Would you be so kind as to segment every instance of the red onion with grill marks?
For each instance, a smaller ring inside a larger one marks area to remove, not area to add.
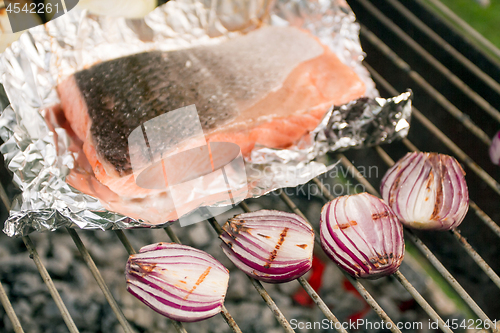
[[[380,199],[367,193],[362,193],[353,195],[339,197],[324,205],[321,212],[320,229],[320,238],[322,247],[330,258],[353,277],[374,279],[394,273],[400,265],[404,256],[404,242],[402,226],[392,209]]]
[[[224,232],[220,236],[222,242],[221,246],[224,252],[235,265],[249,276],[265,282],[274,283],[288,282],[305,274],[312,267],[312,254],[314,243],[314,233],[310,225],[302,218],[295,214],[272,210],[261,210],[256,212],[240,214],[228,220],[223,227]]]
[[[496,165],[500,165],[500,131],[495,134],[496,135],[492,138],[492,142],[489,149],[489,155],[492,162]]]
[[[468,210],[469,196],[463,170],[455,158],[443,154],[415,152],[409,153],[388,170],[381,182],[381,193],[383,198],[394,211],[403,224],[409,227],[417,229],[442,230],[449,230],[458,226],[463,220]]]
[[[134,254],[129,257],[126,268],[127,290],[145,304],[157,312],[173,320],[188,322],[199,321],[213,316],[221,311],[228,285],[229,272],[223,265],[207,253],[188,246],[171,243],[158,243],[143,247],[138,254]]]

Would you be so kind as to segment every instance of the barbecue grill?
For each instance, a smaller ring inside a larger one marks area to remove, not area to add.
[[[408,151],[433,151],[454,155],[465,168],[470,194],[470,208],[465,220],[458,229],[447,232],[420,232],[405,230],[406,241],[419,251],[463,301],[476,319],[491,326],[487,331],[500,332],[500,323],[495,324],[500,318],[500,278],[496,272],[500,271],[500,230],[499,221],[500,171],[489,162],[487,150],[493,135],[500,127],[500,68],[497,56],[500,52],[487,43],[483,47],[490,50],[486,55],[447,23],[433,14],[420,0],[399,2],[395,0],[372,1],[368,0],[350,0],[349,4],[354,11],[361,26],[361,41],[367,56],[365,63],[383,96],[393,96],[410,87],[414,93],[414,102],[412,126],[408,138],[394,144],[330,155],[331,160],[339,160],[353,181],[362,185],[367,192],[379,196],[377,188],[382,176],[391,165]],[[68,228],[68,232],[125,332],[134,332],[79,235],[77,231]],[[24,236],[23,241],[70,332],[80,332],[29,236]],[[443,317],[417,290],[402,272],[398,271],[390,278],[394,284],[401,284],[433,322],[437,322],[441,331],[453,332]],[[375,297],[367,289],[366,282],[345,276],[392,333],[406,330],[398,328]],[[349,332],[335,316],[335,309],[331,309],[303,276],[297,280],[315,304],[338,332]],[[250,283],[262,298],[285,332],[294,332],[291,324],[260,282],[250,278]],[[16,333],[24,331],[18,319],[5,290],[0,283],[0,299]],[[284,191],[278,195],[291,211],[306,217],[298,207],[304,199],[300,196],[288,196]],[[132,231],[114,230],[125,251],[132,255],[136,251],[127,237]],[[431,0],[454,24],[471,33],[471,28],[466,26],[436,0]],[[334,196],[321,179],[315,178],[313,182],[324,200],[332,200]],[[365,178],[358,168],[374,164],[380,167],[379,178]],[[241,332],[236,319],[224,307],[221,315],[234,332]],[[6,209],[10,210],[10,200],[4,189],[0,185],[0,197]],[[171,226],[164,228],[171,241],[181,243]],[[206,222],[218,233],[222,231],[218,222],[213,217]],[[176,332],[187,332],[183,324],[173,321]],[[245,211],[250,211],[249,204],[245,201],[239,205]],[[476,36],[473,43],[485,43]],[[450,272],[463,272],[455,276]],[[357,170],[351,161],[359,165]]]

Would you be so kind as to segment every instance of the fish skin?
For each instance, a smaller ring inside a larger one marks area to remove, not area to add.
[[[106,161],[112,164],[121,175],[130,173],[131,167],[128,152],[128,138],[132,131],[143,123],[166,112],[192,104],[196,104],[202,125],[207,129],[222,125],[228,120],[234,117],[235,103],[232,98],[223,98],[220,89],[215,84],[209,84],[209,76],[199,69],[185,67],[188,50],[167,53],[157,52],[148,52],[109,61],[75,74],[75,80],[87,106],[88,113],[92,123],[90,130],[96,149]],[[161,76],[169,76],[169,81],[162,81]],[[210,97],[217,96],[216,100]]]

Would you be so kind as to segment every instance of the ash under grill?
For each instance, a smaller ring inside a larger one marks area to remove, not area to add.
[[[500,194],[500,173],[498,167],[492,165],[488,157],[488,146],[493,135],[500,127],[500,67],[495,61],[484,55],[447,25],[432,14],[418,1],[399,2],[395,0],[372,1],[366,0],[349,0],[350,4],[362,26],[361,41],[367,56],[365,63],[383,96],[392,96],[410,87],[415,94],[412,127],[407,139],[390,145],[329,155],[330,162],[340,160],[342,173],[352,185],[348,190],[363,189],[375,195],[382,176],[391,165],[408,151],[420,150],[441,152],[455,156],[464,166],[471,199],[469,213],[458,229],[447,232],[420,232],[405,230],[405,239],[410,253],[404,262],[411,266],[414,258],[426,258],[427,274],[435,275],[434,280],[445,281],[446,289],[464,306],[466,314],[481,321],[500,320],[500,278],[496,272],[500,272],[500,212],[498,203]],[[371,331],[407,332],[415,329],[398,329],[393,313],[378,289],[388,288],[411,296],[411,301],[425,319],[437,322],[440,330],[447,332],[457,331],[446,326],[447,315],[419,278],[403,267],[391,277],[384,278],[381,284],[344,277],[361,296],[362,304],[367,307],[366,318],[386,322],[386,328]],[[110,287],[103,254],[91,256],[87,248],[92,243],[91,251],[99,251],[99,241],[117,244],[115,234],[125,249],[120,248],[122,258],[135,253],[135,249],[148,243],[137,244],[147,238],[144,230],[106,232],[94,241],[83,232],[68,229],[69,236],[61,235],[72,241],[96,282],[92,290],[99,288],[109,305],[104,311],[107,316],[115,316],[123,332],[141,331],[140,324],[132,323],[118,292]],[[250,200],[240,205],[240,212],[258,208],[275,208],[292,211],[310,220],[317,232],[320,207],[325,201],[343,193],[337,193],[330,179],[314,179],[302,189]],[[86,314],[76,313],[77,309],[67,307],[68,293],[58,285],[59,276],[50,275],[30,236],[22,238],[27,250],[16,249],[32,258],[69,332],[79,332],[78,327],[84,325]],[[270,328],[264,330],[293,332],[290,316],[286,316],[283,301],[276,299],[273,287],[249,278],[240,298],[268,305],[269,311],[257,320],[275,317]],[[353,331],[349,326],[346,330],[340,324],[346,319],[339,306],[334,306],[328,295],[316,292],[312,281],[300,277],[297,282],[320,313],[319,321],[325,318],[333,322],[338,332]],[[0,299],[9,318],[14,332],[23,332],[23,321],[19,321],[7,295],[16,292],[10,289],[7,294],[0,286]],[[246,320],[244,311],[230,312],[224,308],[221,315],[231,329],[236,332],[255,326],[241,326]],[[169,239],[175,242],[185,241],[182,237],[178,238],[176,233],[189,233],[186,228],[166,227],[164,232],[160,230],[147,231],[154,237],[149,242]],[[2,170],[2,182],[8,193],[0,188],[0,195],[5,207],[9,208],[13,190],[6,180],[8,174]],[[216,233],[220,232],[220,225],[214,218],[205,223],[213,232],[208,234],[206,244],[217,244]],[[172,326],[178,332],[197,331],[196,326],[172,322]],[[53,234],[33,235],[41,244]],[[86,294],[86,288],[72,292]],[[491,331],[500,332],[499,324]],[[230,286],[228,296],[236,290]],[[7,244],[20,244],[10,239]],[[1,282],[5,282],[0,268]],[[86,240],[84,245],[79,234]]]

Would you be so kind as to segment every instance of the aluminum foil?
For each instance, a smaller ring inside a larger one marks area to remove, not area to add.
[[[246,165],[250,197],[257,197],[279,188],[296,186],[308,181],[332,167],[312,160],[317,156],[335,150],[387,142],[407,135],[411,108],[411,93],[406,93],[391,99],[379,98],[373,82],[361,62],[364,56],[358,37],[359,27],[352,12],[343,0],[306,1],[226,0],[175,0],[157,8],[143,19],[135,20],[97,16],[75,9],[65,15],[46,24],[29,30],[0,56],[0,77],[10,102],[0,116],[0,135],[4,143],[1,148],[7,166],[14,174],[13,181],[23,192],[13,203],[4,231],[8,236],[22,236],[34,231],[50,231],[66,226],[84,229],[132,228],[142,226],[151,227],[150,223],[106,210],[104,204],[96,198],[78,191],[65,182],[65,178],[75,165],[75,155],[70,151],[71,140],[63,128],[50,128],[45,118],[47,107],[60,103],[55,87],[70,74],[99,62],[148,50],[170,50],[217,43],[265,24],[295,26],[308,29],[333,50],[341,60],[355,70],[367,87],[365,98],[329,111],[316,130],[289,149],[281,150],[258,147],[252,153],[252,162]]]

